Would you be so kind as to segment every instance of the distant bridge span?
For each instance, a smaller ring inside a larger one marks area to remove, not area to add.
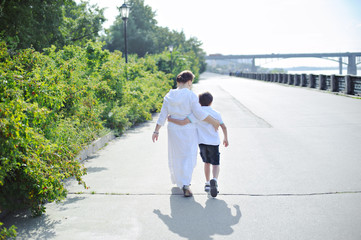
[[[338,57],[339,67],[339,71],[341,75],[342,71],[342,64],[347,64],[347,74],[352,75],[357,75],[357,64],[361,64],[361,60],[358,62],[356,62],[356,58],[361,59],[361,52],[347,52],[343,53],[309,53],[287,54],[266,54],[244,55],[227,55],[215,54],[206,56],[206,60],[214,60],[237,59],[252,59],[252,72],[256,72],[255,59],[260,58],[258,59],[269,58],[307,58],[311,57],[318,58],[327,58]],[[342,60],[343,57],[347,57],[348,60],[347,63],[343,63]]]

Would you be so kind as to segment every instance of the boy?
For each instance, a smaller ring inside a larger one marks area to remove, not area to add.
[[[219,151],[220,139],[218,132],[214,130],[211,124],[204,121],[199,121],[193,120],[194,118],[189,115],[187,119],[181,120],[177,120],[170,117],[169,116],[168,121],[181,125],[187,124],[191,122],[196,122],[197,126],[198,135],[198,139],[200,154],[204,163],[204,171],[206,180],[205,187],[205,191],[208,192],[210,191],[212,197],[216,197],[218,193],[218,185],[217,183],[220,169],[219,165],[220,155]],[[211,105],[213,101],[213,96],[208,92],[199,95],[199,102],[202,107],[202,109],[214,118],[218,120],[222,129],[224,137],[223,143],[226,148],[229,145],[228,140],[227,128],[223,122],[220,114],[211,108]],[[214,178],[210,179],[210,167],[212,164],[212,173],[213,177]]]

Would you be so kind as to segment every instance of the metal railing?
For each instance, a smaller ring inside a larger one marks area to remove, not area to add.
[[[296,86],[313,88],[333,92],[338,92],[351,95],[356,95],[361,96],[361,76],[347,75],[327,75],[319,74],[321,75],[309,74],[297,74],[275,73],[252,73],[234,72],[230,72],[229,76],[233,76],[245,78],[260,80],[264,81],[281,83]]]

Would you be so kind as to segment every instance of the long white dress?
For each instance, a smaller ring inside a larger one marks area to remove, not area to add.
[[[196,126],[192,123],[182,126],[169,122],[168,125],[168,161],[172,183],[180,187],[191,184],[193,170],[196,165],[197,156],[198,140]],[[157,123],[163,127],[169,114],[172,118],[179,119],[184,119],[192,113],[199,120],[204,120],[208,115],[200,106],[198,98],[195,93],[186,88],[181,89],[171,89],[164,98],[163,105]]]

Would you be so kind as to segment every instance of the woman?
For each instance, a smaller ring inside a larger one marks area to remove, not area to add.
[[[171,175],[172,183],[183,189],[184,196],[189,198],[192,194],[190,187],[193,170],[196,164],[198,142],[196,126],[192,123],[182,126],[169,122],[168,125],[168,157],[169,167]],[[154,131],[152,137],[153,142],[158,141],[159,130],[165,123],[168,116],[177,119],[183,119],[192,114],[199,120],[203,120],[213,125],[213,127],[217,130],[219,126],[219,122],[213,118],[207,113],[203,111],[199,103],[198,97],[191,90],[192,83],[194,76],[191,71],[184,71],[177,75],[177,89],[170,90],[164,98],[163,105]]]

